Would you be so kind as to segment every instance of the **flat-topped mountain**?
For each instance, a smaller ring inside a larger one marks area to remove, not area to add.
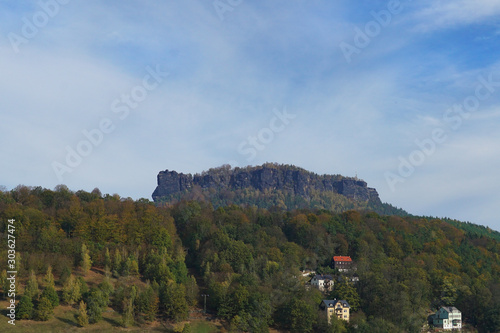
[[[306,208],[319,208],[337,211],[356,208],[365,208],[384,213],[385,209],[376,190],[367,186],[367,182],[351,177],[346,177],[339,175],[319,175],[292,165],[281,165],[268,163],[261,166],[241,168],[237,167],[233,169],[227,165],[205,171],[200,174],[191,175],[167,170],[160,172],[157,177],[158,185],[152,195],[154,202],[165,202],[195,198],[210,201],[215,207],[234,203],[235,204],[255,205],[262,208],[268,208],[272,206],[279,206],[285,209]]]

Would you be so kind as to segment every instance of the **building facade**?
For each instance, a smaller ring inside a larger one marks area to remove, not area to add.
[[[312,286],[318,289],[323,292],[328,292],[333,290],[334,282],[333,277],[330,275],[314,275],[316,276],[312,277],[310,282]]]
[[[347,272],[351,271],[354,267],[353,266],[353,262],[350,256],[334,256],[332,260],[332,267],[340,272]]]
[[[433,325],[438,328],[445,329],[443,330],[462,329],[462,319],[461,312],[457,308],[453,307],[441,307],[436,313],[433,318]]]
[[[321,304],[321,308],[325,311],[327,316],[328,322],[330,325],[332,316],[336,316],[339,319],[344,320],[348,322],[350,314],[350,307],[347,301],[343,300],[339,300],[333,299],[335,300],[323,300]]]

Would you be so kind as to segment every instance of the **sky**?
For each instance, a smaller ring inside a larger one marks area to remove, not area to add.
[[[167,169],[192,174],[225,164],[242,167],[270,162],[293,164],[315,173],[357,176],[378,190],[381,200],[418,215],[447,217],[484,225],[500,232],[500,176],[500,3],[496,0],[346,1],[262,0],[170,1],[162,0],[84,1],[68,0],[0,1],[0,183],[6,191],[21,185],[53,188],[63,183],[73,191],[100,188],[101,192],[134,198],[151,198],[158,172]]]

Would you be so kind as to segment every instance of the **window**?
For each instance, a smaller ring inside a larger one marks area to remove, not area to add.
[[[344,310],[345,314],[347,311],[345,308]]]

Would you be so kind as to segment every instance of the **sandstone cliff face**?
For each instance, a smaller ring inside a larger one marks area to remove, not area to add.
[[[204,189],[217,189],[236,190],[250,188],[261,191],[268,190],[281,190],[296,195],[307,197],[313,191],[329,191],[337,193],[358,201],[370,201],[381,202],[375,189],[367,187],[367,183],[361,180],[339,176],[325,175],[321,176],[293,166],[279,165],[272,165],[232,169],[225,167],[210,170],[198,175],[185,174],[167,170],[160,172],[157,177],[158,185],[152,196],[154,201],[158,201],[163,197],[183,193],[188,193],[196,185]]]

